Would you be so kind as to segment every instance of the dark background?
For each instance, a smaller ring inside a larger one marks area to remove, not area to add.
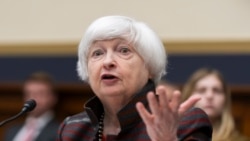
[[[250,84],[250,55],[208,55],[210,54],[202,55],[196,55],[189,54],[187,55],[169,55],[168,58],[167,75],[163,78],[173,83],[182,84],[186,81],[191,74],[197,69],[201,67],[212,67],[217,69],[221,71],[225,78],[230,84],[245,85]],[[28,75],[35,71],[45,71],[51,73],[54,77],[56,81],[61,82],[81,82],[77,75],[76,68],[77,56],[57,56],[53,57],[35,56],[30,56],[26,57],[20,56],[20,57],[17,56],[13,57],[0,57],[0,82],[12,82],[21,81],[25,79]]]

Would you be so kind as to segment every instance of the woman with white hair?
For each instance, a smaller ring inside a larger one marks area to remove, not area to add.
[[[156,97],[155,92],[155,85],[165,73],[166,55],[163,44],[153,31],[145,24],[123,16],[107,16],[98,19],[90,25],[80,43],[78,53],[78,73],[82,80],[88,83],[96,96],[90,99],[85,105],[85,111],[76,115],[66,118],[59,130],[58,141],[110,141],[114,140],[131,141],[164,141],[187,140],[210,140],[212,131],[210,123],[205,113],[199,109],[192,109],[187,111],[198,99],[194,98],[180,105],[180,92],[175,91],[171,99],[168,99],[164,89],[160,90]]]

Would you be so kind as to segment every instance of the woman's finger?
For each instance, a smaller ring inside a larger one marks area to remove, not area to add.
[[[147,96],[148,101],[149,105],[149,107],[153,115],[159,115],[160,111],[159,106],[159,104],[154,93],[153,92],[149,92]]]
[[[168,98],[167,90],[166,92],[165,89],[160,87],[158,88],[159,102],[160,106],[164,108],[165,109],[170,110],[169,105],[170,100]]]
[[[181,95],[180,91],[176,90],[173,92],[172,98],[170,104],[169,104],[172,111],[174,112],[178,112],[179,107],[180,105],[180,103],[181,99],[180,101]]]
[[[197,102],[202,98],[198,95],[192,95],[191,97],[186,100],[186,101],[181,104],[179,109],[178,112],[181,117],[182,115],[196,104],[196,102]]]
[[[140,102],[137,102],[136,104],[136,108],[140,116],[146,125],[150,124],[151,123],[151,119],[150,121],[151,118],[151,115],[147,110],[144,105]]]

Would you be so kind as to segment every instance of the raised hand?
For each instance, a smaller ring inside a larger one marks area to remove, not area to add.
[[[174,91],[171,95],[167,93],[166,89],[159,87],[157,91],[158,96],[158,100],[156,96],[153,92],[149,92],[147,95],[150,111],[148,111],[140,101],[136,105],[137,110],[139,113],[146,126],[147,130],[147,132],[152,141],[173,141],[178,140],[177,137],[177,131],[180,117],[197,102],[200,98],[196,96],[191,97],[186,101],[184,103],[180,104],[180,98],[181,96],[180,91]]]

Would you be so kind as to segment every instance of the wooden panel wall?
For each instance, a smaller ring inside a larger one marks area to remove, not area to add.
[[[236,124],[236,126],[241,132],[249,137],[250,137],[250,114],[249,110],[250,106],[250,87],[248,86],[234,86],[236,87],[232,87],[232,111]]]
[[[174,41],[170,42],[166,41],[162,41],[165,47],[168,54],[250,54],[250,41]],[[75,56],[77,55],[78,45],[80,41],[78,42],[56,43],[12,43],[6,44],[0,43],[0,55],[3,56],[32,56],[36,55],[49,56],[70,56],[74,55]]]
[[[62,121],[65,117],[81,112],[83,109],[83,105],[86,100],[92,96],[93,96],[93,92],[91,90],[88,85],[77,83],[75,84],[57,84],[57,88],[59,96],[59,102],[56,108],[56,115],[59,121]],[[247,111],[248,107],[250,107],[250,86],[232,86],[232,100],[233,98],[232,107],[232,111],[235,118],[237,124],[237,128],[244,134],[250,137],[250,112]],[[1,121],[19,112],[23,104],[22,99],[21,84],[9,84],[3,83],[5,84],[0,84],[0,121]],[[24,116],[4,126],[0,127],[0,140],[2,140],[3,134],[7,127],[17,122],[23,122]]]

